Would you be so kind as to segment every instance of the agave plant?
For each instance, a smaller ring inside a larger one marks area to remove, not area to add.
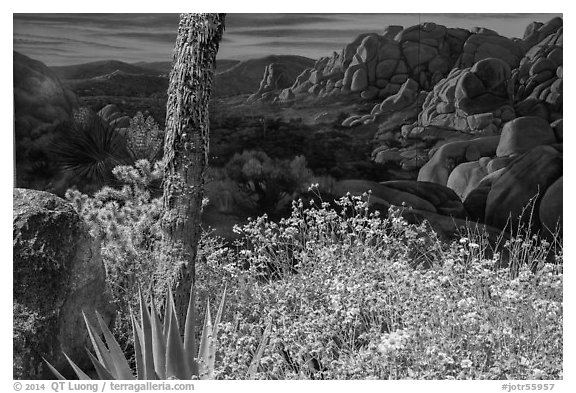
[[[131,313],[133,328],[136,365],[136,376],[133,372],[119,345],[106,325],[100,314],[96,311],[97,325],[93,325],[83,312],[85,321],[94,349],[95,355],[88,351],[89,355],[99,379],[113,380],[117,379],[128,380],[181,379],[214,379],[216,339],[224,305],[226,293],[225,288],[213,325],[210,314],[210,304],[208,300],[200,343],[197,348],[195,337],[195,292],[192,288],[186,317],[183,342],[180,335],[179,325],[176,315],[172,293],[169,291],[163,323],[161,322],[152,297],[150,310],[146,305],[140,290],[140,324]],[[270,333],[269,324],[249,368],[247,378],[252,379],[257,369]],[[64,354],[79,379],[86,380],[91,378],[76,365],[68,356]],[[65,379],[49,362],[44,359],[50,369],[58,379]]]

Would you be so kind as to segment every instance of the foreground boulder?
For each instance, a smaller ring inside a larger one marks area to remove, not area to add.
[[[483,137],[465,141],[461,141],[451,142],[441,146],[432,156],[429,162],[424,165],[420,170],[418,176],[418,181],[426,181],[446,185],[450,175],[454,168],[461,163],[474,161],[478,160],[482,157],[489,157],[495,155],[500,138],[500,136],[493,136],[489,137]]]
[[[54,195],[46,192],[26,189],[13,189],[13,307],[14,311],[13,330],[13,378],[18,379],[54,379],[42,360],[42,356],[52,363],[57,369],[65,371],[68,367],[62,351],[72,358],[81,367],[87,367],[90,363],[84,347],[90,347],[90,342],[81,311],[93,319],[95,309],[100,312],[108,324],[112,321],[113,314],[105,281],[105,270],[100,254],[99,243],[89,233],[87,225],[68,203]]]
[[[540,145],[553,144],[557,141],[554,131],[548,122],[540,117],[530,116],[525,117],[520,117],[506,123],[503,127],[499,144],[496,153],[498,157],[508,156],[512,154],[521,154],[532,149],[532,148]]]
[[[557,234],[562,238],[563,228],[563,221],[562,217],[563,213],[563,175],[551,185],[546,191],[540,204],[539,212],[539,216],[544,234],[552,237]]]
[[[530,226],[534,231],[542,226],[538,214],[541,201],[549,187],[563,175],[563,154],[552,145],[545,145],[536,147],[520,156],[509,165],[505,173],[494,182],[488,195],[486,203],[485,223],[498,228],[505,228],[510,217],[512,224],[512,228],[516,229],[519,223]],[[524,210],[533,199],[535,214],[531,214],[529,209]],[[547,219],[547,225],[555,226],[550,224],[551,219]]]
[[[437,213],[447,216],[462,218],[466,217],[464,206],[457,194],[451,189],[436,183],[418,181],[404,180],[395,180],[381,183],[384,186],[412,194],[429,202],[433,205]]]

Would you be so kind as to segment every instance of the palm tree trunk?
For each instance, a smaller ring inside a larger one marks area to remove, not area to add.
[[[209,126],[208,109],[211,95],[216,56],[224,28],[225,14],[181,14],[168,92],[164,154],[165,164],[163,204],[164,210],[162,225],[165,235],[165,244],[173,250],[178,249],[177,253],[186,263],[181,265],[174,292],[177,315],[182,326],[185,318],[190,289],[195,279],[195,264],[200,233],[201,205],[203,197],[204,175],[208,159]]]

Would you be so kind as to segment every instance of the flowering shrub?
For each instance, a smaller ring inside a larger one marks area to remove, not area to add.
[[[562,280],[561,253],[554,264],[546,261],[545,253],[535,251],[547,248],[547,243],[529,243],[540,267],[534,272],[523,262],[514,274],[502,267],[500,254],[483,255],[482,239],[466,239],[444,246],[423,226],[408,225],[393,209],[385,218],[369,211],[366,198],[350,197],[338,201],[338,212],[327,205],[305,208],[301,202],[294,205],[292,216],[277,223],[261,217],[236,230],[244,236],[245,242],[238,250],[228,249],[227,254],[235,254],[235,263],[214,263],[211,268],[233,285],[230,298],[238,300],[229,306],[221,330],[216,377],[230,379],[243,377],[266,325],[271,321],[270,343],[264,350],[257,377],[267,379],[323,378],[328,379],[507,379],[562,378]],[[428,257],[427,269],[414,262],[414,256]]]

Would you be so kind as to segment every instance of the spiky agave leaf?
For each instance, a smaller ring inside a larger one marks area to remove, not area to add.
[[[164,308],[163,329],[163,333],[166,338],[168,335],[168,330],[169,324],[168,322],[171,318],[172,311],[172,307],[169,307],[169,298],[167,295],[165,298]]]
[[[64,355],[67,360],[72,367],[77,376],[78,376],[79,380],[91,380],[91,378],[80,369],[64,352]]]
[[[157,375],[155,371],[154,358],[151,319],[151,318],[140,288],[139,289],[139,294],[140,312],[142,327],[142,334],[140,337],[140,342],[142,350],[142,357],[144,369],[144,379],[150,380],[157,379]]]
[[[115,379],[111,373],[106,368],[87,348],[86,350],[88,355],[97,373],[100,380],[113,380]]]
[[[42,358],[43,360],[46,364],[51,372],[55,375],[57,379],[62,380],[66,380],[66,378],[59,373],[56,368],[51,365],[43,356]]]
[[[86,315],[83,310],[83,315],[86,326],[95,352],[97,356],[99,361],[109,372],[113,373],[115,368],[113,360],[106,346],[100,337],[102,334],[101,330],[99,329],[99,325],[94,326],[88,319]]]
[[[130,317],[132,325],[134,346],[136,365],[136,375],[138,380],[145,379],[145,368],[143,358],[142,346],[141,342],[143,333],[141,328],[135,319],[131,309],[130,310]]]
[[[125,357],[118,343],[106,325],[103,319],[99,313],[95,312],[101,331],[104,335],[110,356],[112,360],[115,373],[111,373],[118,379],[129,380],[133,380],[135,379],[128,362]]]
[[[184,332],[184,347],[185,355],[190,366],[191,375],[197,376],[199,374],[198,363],[196,357],[197,356],[196,333],[196,318],[197,312],[195,305],[195,286],[192,284],[187,311]]]
[[[183,343],[179,332],[179,328],[174,307],[174,302],[171,290],[169,290],[168,299],[169,306],[172,310],[169,321],[164,321],[168,323],[168,334],[166,340],[166,379],[187,379],[191,378],[191,370],[185,355]]]
[[[252,360],[247,372],[247,379],[254,379],[256,373],[261,359],[269,337],[271,330],[271,322],[269,322],[264,332],[254,357]]]
[[[166,338],[164,335],[161,322],[157,311],[153,297],[152,296],[151,303],[150,314],[151,324],[152,342],[154,366],[155,371],[160,379],[166,379]]]
[[[225,286],[222,296],[214,323],[213,328],[212,336],[212,340],[210,341],[209,354],[208,370],[210,370],[211,378],[213,377],[213,372],[215,368],[215,364],[217,337],[219,326],[221,319],[223,311],[225,300],[227,288]]]
[[[210,379],[211,375],[213,375],[213,370],[209,369],[211,349],[210,347],[213,339],[213,329],[211,320],[210,309],[210,303],[208,299],[207,304],[205,318],[199,349],[198,357],[199,371],[199,375],[198,375],[200,379]]]

